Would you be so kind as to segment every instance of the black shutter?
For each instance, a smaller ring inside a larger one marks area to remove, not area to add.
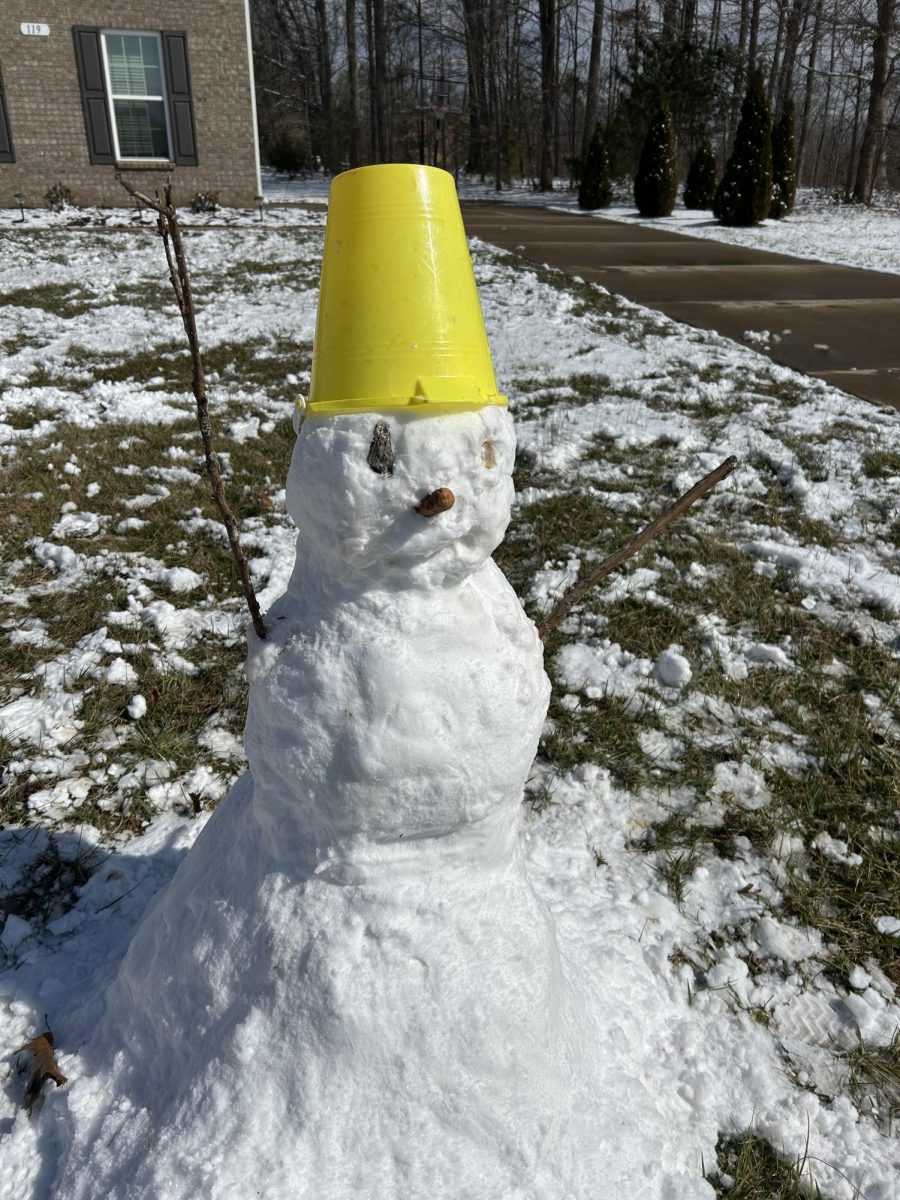
[[[161,31],[163,46],[172,140],[172,156],[175,164],[196,166],[198,162],[196,138],[187,50],[187,33],[176,31]]]
[[[88,144],[90,162],[96,164],[114,164],[115,158],[100,44],[100,33],[97,28],[73,27],[74,44]]]
[[[3,84],[2,75],[0,75],[0,163],[10,163],[15,161],[15,156]]]

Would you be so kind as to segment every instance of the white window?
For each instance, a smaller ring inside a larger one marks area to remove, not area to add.
[[[116,160],[169,160],[171,143],[168,122],[161,40],[157,33],[108,31],[102,33],[101,40]]]

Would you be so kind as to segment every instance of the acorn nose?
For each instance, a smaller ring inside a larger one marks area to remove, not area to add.
[[[433,517],[452,508],[455,502],[455,496],[449,488],[441,487],[431,492],[415,507],[415,511],[426,517]]]

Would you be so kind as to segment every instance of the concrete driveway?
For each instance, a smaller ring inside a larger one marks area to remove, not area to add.
[[[824,380],[862,398],[900,408],[900,275],[836,266],[677,234],[669,230],[538,208],[517,208],[511,205],[462,202],[462,210],[467,232],[538,263],[547,263],[691,325],[713,330],[743,343],[747,330],[776,334],[766,346],[754,342],[752,346],[775,361]]]

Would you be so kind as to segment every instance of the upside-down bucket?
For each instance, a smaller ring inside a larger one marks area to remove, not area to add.
[[[329,204],[307,417],[320,417],[365,411],[400,409],[427,415],[469,410],[508,402],[498,391],[453,177],[442,169],[406,164],[368,166],[343,173],[333,180]]]

